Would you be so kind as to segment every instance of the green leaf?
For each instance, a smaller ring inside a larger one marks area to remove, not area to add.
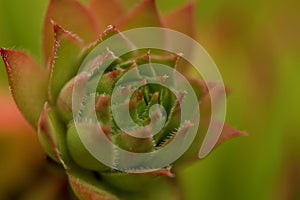
[[[45,104],[41,114],[38,125],[38,134],[39,140],[43,148],[50,157],[59,163],[63,164],[65,168],[67,167],[65,161],[69,161],[69,158],[66,147],[65,138],[65,130],[64,126],[61,122],[56,113],[46,102]]]
[[[108,95],[98,95],[100,96],[96,96],[95,101],[95,109],[97,116],[97,118],[102,124],[109,125],[111,119],[110,103],[110,96]]]
[[[79,123],[75,125],[73,124],[69,126],[67,133],[67,143],[68,149],[73,160],[81,167],[91,170],[97,171],[101,171],[109,169],[108,166],[104,165],[93,156],[88,150],[83,143],[80,137],[78,132],[84,133],[85,140],[89,140],[89,145],[94,145],[94,147],[97,145],[101,145],[100,149],[106,149],[105,153],[108,157],[106,158],[113,162],[113,149],[111,145],[107,146],[103,141],[107,134],[108,135],[109,130],[105,126],[98,127],[94,124],[83,123]],[[102,128],[104,134],[100,133],[98,128]]]
[[[35,60],[25,53],[18,51],[14,50],[10,50],[0,49],[0,53],[2,57],[5,64],[9,83],[12,94],[15,101],[22,113],[32,126],[36,127],[43,106],[47,99],[47,93],[48,77],[47,72],[38,65]]]
[[[123,133],[123,132],[113,136],[114,144],[116,144],[123,149],[132,152],[139,153],[150,152],[153,148],[153,142],[151,137],[144,138],[140,138],[134,137],[128,134],[129,133]],[[132,132],[137,132],[135,133],[143,132],[140,134],[145,134],[146,131],[142,129],[143,130],[130,131]]]
[[[141,170],[136,173],[113,172],[102,173],[101,175],[103,179],[103,180],[122,191],[133,192],[141,192],[142,195],[143,190],[147,190],[148,186],[153,185],[153,183],[157,183],[158,180],[163,180],[163,178],[166,178],[173,177],[173,175],[170,171],[170,169],[161,169],[156,171],[150,172],[143,172],[143,170]]]
[[[81,39],[69,32],[65,30],[56,23],[52,21],[54,32],[55,39],[54,43],[53,52],[50,63],[50,75],[49,94],[49,98],[52,103],[56,101],[58,95],[63,86],[73,77],[75,76],[77,72],[80,65],[80,53],[82,49],[82,43]]]
[[[112,65],[113,67],[120,62],[119,56],[125,54],[123,53],[129,52],[135,49],[137,49],[136,48],[132,42],[124,36],[116,26],[112,25],[110,25],[101,33],[95,41],[89,44],[85,47],[83,51],[84,53],[84,57],[91,53],[96,47],[99,56],[94,57],[92,63],[93,61],[92,66],[98,67],[102,65],[102,64],[106,62],[107,64],[113,61]],[[110,37],[114,37],[111,40]],[[99,55],[99,52],[103,53]]]
[[[146,187],[154,181],[154,179],[160,178],[155,175],[151,173],[135,173],[137,174],[132,173],[114,172],[109,172],[107,173],[102,173],[101,175],[106,182],[114,187],[115,187],[122,191],[136,192],[141,190]]]
[[[75,0],[51,0],[46,13],[43,30],[43,49],[44,53],[45,63],[48,63],[51,54],[54,41],[54,34],[52,30],[52,26],[51,21],[52,20],[56,22],[66,29],[74,33],[79,35],[84,41],[84,43],[88,43],[92,41],[97,38],[97,36],[100,32],[96,21],[88,9],[81,4]]]
[[[179,128],[181,119],[181,113],[180,104],[179,100],[176,100],[174,105],[171,110],[166,123],[162,130],[156,135],[154,137],[156,144],[159,146],[164,143],[166,138],[173,135],[175,131]]]
[[[78,172],[70,171],[68,171],[68,176],[70,184],[74,192],[80,200],[120,200],[116,196],[112,194],[106,186],[101,185],[99,181],[97,181],[94,177],[89,174],[83,174],[82,171]]]
[[[117,23],[117,27],[121,28],[119,29],[121,30],[125,30],[142,27],[160,27],[162,26],[162,22],[156,5],[155,0],[143,0],[143,2],[141,3],[132,10],[126,15],[120,19]]]
[[[116,70],[109,72],[103,75],[100,79],[96,90],[98,94],[111,94],[113,89],[113,87],[116,81],[118,76],[121,74],[122,70],[120,69],[116,69]]]

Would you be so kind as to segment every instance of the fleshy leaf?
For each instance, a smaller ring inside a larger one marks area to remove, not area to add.
[[[91,12],[92,12],[99,23],[98,25],[102,31],[103,30],[107,27],[107,26],[111,24],[115,24],[115,23],[119,17],[125,14],[125,11],[122,6],[118,1],[114,0],[91,0],[89,3],[89,8]]]
[[[153,142],[151,137],[144,138],[140,138],[134,137],[126,133],[122,133],[124,132],[118,134],[113,137],[114,143],[115,144],[119,145],[121,148],[131,152],[142,153],[146,152],[150,152],[153,148]],[[142,131],[145,132],[145,130]],[[139,131],[134,131],[137,132]]]
[[[68,172],[68,176],[70,184],[74,192],[79,199],[80,200],[117,200],[120,198],[118,198],[110,192],[96,180],[89,174],[81,174],[72,172]]]
[[[176,99],[175,104],[170,111],[170,113],[168,117],[168,120],[162,130],[156,135],[154,137],[156,144],[159,146],[165,142],[164,140],[169,137],[173,135],[175,130],[180,127],[181,114],[180,103],[178,99],[177,101]]]
[[[98,95],[100,96],[96,96],[95,101],[95,110],[97,115],[97,119],[100,120],[102,124],[108,125],[110,122],[111,117],[110,105],[110,96],[108,95]]]
[[[113,149],[110,143],[108,146],[105,142],[104,137],[109,134],[109,129],[104,126],[98,127],[94,124],[83,123],[79,123],[75,125],[71,125],[68,129],[67,136],[67,145],[71,156],[76,163],[80,166],[86,169],[97,171],[103,171],[109,168],[96,159],[86,148],[81,139],[78,132],[80,131],[80,134],[84,133],[84,136],[87,138],[84,140],[89,140],[89,145],[100,146],[101,150],[105,149],[105,153],[107,156],[106,160],[109,159],[112,164],[113,154]],[[103,133],[98,132],[100,127],[102,129]]]
[[[177,31],[181,32],[191,37],[194,37],[195,33],[195,21],[194,23],[195,16],[194,18],[195,5],[194,3],[190,3],[188,4],[183,6],[177,9],[170,12],[163,16],[164,21],[167,28],[173,29]]]
[[[111,172],[107,173],[103,173],[101,174],[104,180],[105,181],[115,187],[119,189],[124,191],[135,192],[141,190],[145,187],[146,187],[146,189],[149,184],[153,183],[154,180],[158,178],[158,175],[156,175],[152,173],[132,173],[114,172]]]
[[[14,99],[19,108],[27,120],[35,127],[37,126],[37,122],[39,118],[43,106],[47,99],[47,91],[48,79],[47,72],[38,65],[35,60],[25,53],[18,51],[14,50],[10,50],[0,49],[0,53],[6,66],[6,70],[8,75],[8,79],[11,91]]]
[[[54,35],[52,29],[51,20],[53,20],[59,24],[66,29],[78,35],[83,39],[86,44],[92,41],[97,38],[99,31],[96,21],[88,9],[81,4],[75,0],[51,0],[46,13],[43,30],[43,44],[44,58],[46,63],[48,63],[51,53],[54,41]]]
[[[219,84],[216,82],[206,82],[203,80],[199,78],[191,77],[187,77],[189,82],[191,85],[196,95],[199,102],[206,101],[210,100],[209,91],[209,87],[211,91]]]
[[[83,45],[81,39],[69,32],[65,30],[56,23],[52,21],[54,32],[54,37],[55,37],[53,50],[53,54],[51,58],[50,65],[50,72],[49,95],[49,99],[54,103],[59,93],[62,88],[71,78],[75,76],[77,72],[79,67],[80,53]]]
[[[102,62],[113,61],[117,61],[119,60],[118,56],[136,49],[136,48],[132,42],[123,35],[117,27],[113,25],[109,25],[98,37],[95,41],[86,46],[83,51],[85,56],[89,53],[97,46],[97,51],[99,52],[103,52],[102,54],[95,58],[92,65],[96,64],[99,66]],[[112,36],[113,38],[113,42],[110,40]],[[109,57],[110,61],[107,59]]]
[[[80,108],[79,104],[82,102],[82,98],[83,98],[86,86],[86,84],[89,78],[87,74],[85,73],[81,73],[75,77],[67,83],[61,91],[58,97],[57,102],[57,106],[63,119],[67,121],[67,122],[72,120],[73,116],[77,114],[79,110],[73,110],[73,105],[72,105],[74,102],[74,108]],[[73,97],[73,91],[75,87],[78,93],[74,93],[74,98]],[[75,99],[76,101],[72,101]]]
[[[169,178],[165,177],[160,177],[158,178],[150,184],[152,185],[148,185],[146,189],[142,189],[141,191],[133,193],[128,193],[131,195],[127,198],[123,198],[126,200],[140,200],[142,196],[143,198],[141,199],[146,200],[180,200],[184,199],[179,188],[176,184],[171,181],[175,179],[170,180]]]
[[[156,5],[155,0],[142,0],[144,1],[132,10],[126,15],[117,22],[117,25],[122,31],[125,30],[142,27],[160,27],[162,26],[162,22]]]
[[[217,109],[223,104],[222,99],[226,97],[223,96],[226,96],[228,92],[228,90],[229,89],[225,88],[225,92],[223,88],[218,85],[218,83],[214,82],[204,83],[206,84],[210,84],[208,85],[210,89],[204,89],[203,94],[201,97],[200,101],[200,105],[201,115],[205,117],[207,117],[211,115],[211,97],[215,98],[215,109]]]
[[[60,163],[64,165],[65,169],[67,167],[65,163],[66,160],[68,160],[68,155],[65,142],[65,130],[58,117],[54,110],[46,103],[45,104],[41,114],[38,125],[38,134],[39,140],[42,146],[46,152],[51,158]]]
[[[173,11],[165,15],[164,18],[165,26],[168,28],[178,31],[191,37],[195,36],[195,19],[194,15],[195,5],[192,3],[190,3]],[[193,52],[193,46],[184,42],[185,41],[178,41],[177,47],[179,45],[181,49],[180,52],[185,52],[185,56],[189,57],[192,56]],[[194,67],[189,67],[190,70]]]
[[[175,171],[177,171],[181,166],[185,166],[189,164],[191,162],[195,161],[199,159],[199,148],[200,150],[202,144],[209,125],[210,120],[209,117],[201,117],[201,119],[199,125],[199,129],[197,134],[191,146],[190,147],[181,158],[174,163]],[[246,133],[238,130],[232,127],[225,123],[224,123],[222,131],[220,136],[217,142],[214,147],[215,148],[224,142],[234,137],[244,136],[248,135]],[[215,120],[211,123],[213,123],[216,125],[220,125],[221,122]]]

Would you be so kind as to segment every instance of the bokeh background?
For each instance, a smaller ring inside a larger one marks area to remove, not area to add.
[[[294,0],[255,0],[251,1],[241,0],[194,0],[197,4],[197,39],[207,50],[218,66],[230,91],[228,101],[227,122],[248,133],[247,137],[236,138],[226,142],[215,150],[206,158],[184,169],[179,176],[187,200],[290,200],[300,200],[300,53],[300,1]],[[32,199],[51,200],[55,189],[53,185],[59,182],[59,177],[53,177],[44,169],[45,161],[45,156],[41,150],[34,132],[24,121],[20,115],[10,97],[3,62],[0,62],[0,199],[6,200],[19,199]],[[13,48],[25,50],[41,61],[41,33],[43,18],[48,2],[47,0],[9,0],[0,0],[0,47]],[[165,12],[187,1],[183,0],[157,0],[160,11]],[[139,0],[119,0],[127,6]]]

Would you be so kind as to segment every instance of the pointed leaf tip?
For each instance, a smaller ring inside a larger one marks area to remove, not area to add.
[[[72,40],[80,45],[83,45],[83,40],[78,36],[74,34],[69,31],[66,30],[53,20],[51,18],[51,23],[53,27],[54,35],[54,39],[56,40],[60,40],[62,36],[64,36]]]
[[[0,54],[2,57],[5,53],[5,49],[4,48],[0,48]]]
[[[119,18],[119,16],[123,16],[125,13],[125,11],[122,5],[116,0],[90,0],[89,5],[88,4],[89,9],[94,16],[96,18],[101,31],[103,31],[106,27],[106,26],[110,24],[114,24]]]
[[[172,11],[163,16],[165,24],[168,28],[170,28],[176,30],[185,34],[191,37],[195,37],[195,26],[196,28],[195,21],[195,3],[191,2]]]
[[[8,79],[9,84],[12,95],[18,107],[23,114],[25,118],[29,121],[32,126],[36,127],[39,116],[45,102],[47,98],[47,85],[48,83],[47,72],[38,65],[35,60],[25,53],[19,51],[13,50],[8,50],[1,48],[0,53],[2,57],[7,71]]]
[[[171,168],[172,167],[167,167],[169,168],[165,168],[152,172],[153,174],[159,176],[163,176],[171,178],[174,178],[175,176],[176,175],[172,173]]]
[[[45,63],[48,63],[54,41],[53,38],[53,33],[52,29],[51,20],[55,21],[65,28],[79,35],[83,39],[86,44],[96,39],[100,31],[97,22],[94,17],[87,8],[77,1],[75,0],[51,0],[48,7],[45,17],[44,25],[43,30],[43,49],[44,53]]]
[[[160,15],[157,8],[156,1],[154,0],[144,0],[138,5],[134,8],[126,15],[120,19],[117,23],[117,26],[122,30],[126,30],[134,28],[145,27],[162,27],[163,25]]]
[[[216,146],[231,138],[236,137],[243,136],[247,136],[247,133],[245,132],[240,131],[226,124],[225,123],[221,134],[217,142]]]
[[[53,26],[54,34],[54,42],[53,51],[50,60],[50,82],[48,90],[48,95],[51,102],[55,102],[60,91],[65,84],[74,76],[75,76],[79,67],[78,62],[83,45],[81,38],[74,34],[66,30],[59,25],[53,20],[50,20]]]

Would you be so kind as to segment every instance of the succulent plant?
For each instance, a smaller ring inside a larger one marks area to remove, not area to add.
[[[180,103],[184,100],[186,93],[182,91],[174,92],[158,84],[147,84],[132,92],[128,102],[119,102],[111,104],[113,90],[117,82],[129,71],[141,65],[155,63],[167,65],[177,69],[182,72],[190,82],[202,110],[199,130],[195,140],[186,153],[178,160],[166,167],[149,171],[144,167],[133,165],[131,170],[117,170],[106,165],[97,160],[86,148],[79,136],[79,131],[92,136],[92,140],[99,140],[98,126],[82,121],[75,123],[74,116],[86,111],[74,110],[74,89],[84,83],[97,73],[97,69],[105,62],[114,58],[114,52],[108,49],[105,53],[96,59],[90,74],[78,73],[82,64],[87,57],[99,44],[116,35],[122,36],[121,31],[142,27],[168,27],[194,37],[194,4],[190,3],[161,17],[158,11],[154,0],[145,0],[127,13],[117,1],[91,0],[85,5],[73,0],[51,0],[45,18],[43,33],[43,49],[44,61],[42,66],[27,54],[16,50],[0,49],[0,52],[6,67],[11,92],[18,107],[30,124],[37,130],[40,143],[49,157],[65,170],[67,177],[74,192],[79,199],[86,200],[142,199],[181,199],[174,176],[175,171],[184,163],[195,160],[209,120],[210,108],[210,97],[208,88],[203,80],[187,69],[188,63],[178,54],[156,49],[142,49],[134,50],[114,60],[104,72],[97,85],[93,104],[97,119],[104,134],[100,138],[105,137],[122,149],[135,153],[147,153],[164,147],[178,135],[186,133],[192,126],[191,122],[180,123],[181,117]],[[141,127],[145,127],[156,119],[158,112],[151,111],[151,105],[159,104],[163,106],[166,113],[165,126],[153,137],[147,128],[129,130],[134,134],[147,135],[142,138],[130,136],[119,127],[113,114],[112,107],[122,111],[123,107],[129,108],[130,116],[134,122]],[[122,157],[120,151],[111,146],[106,153],[114,165],[124,159],[137,163],[132,157]],[[218,144],[231,137],[243,134],[226,124],[218,142]],[[154,74],[153,78],[164,83],[168,77]],[[132,88],[124,86],[117,94],[129,93]],[[129,44],[126,38],[119,37],[120,43]],[[81,104],[88,104],[87,100],[82,99]]]

